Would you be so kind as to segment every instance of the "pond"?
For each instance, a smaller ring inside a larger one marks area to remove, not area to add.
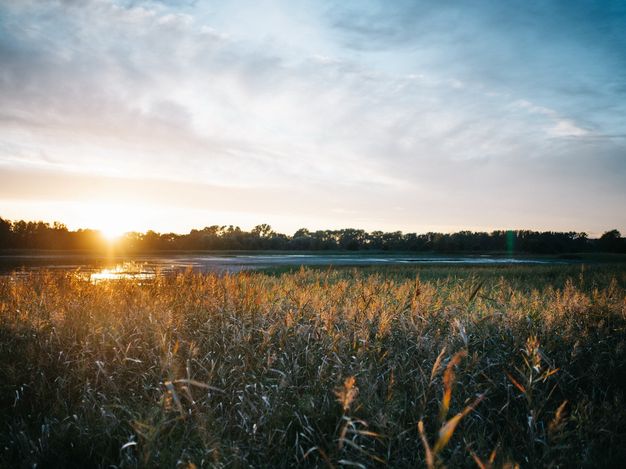
[[[258,254],[194,254],[152,255],[123,257],[117,256],[101,257],[72,254],[0,255],[0,274],[23,274],[44,269],[57,271],[80,272],[95,281],[110,279],[128,278],[143,279],[165,274],[174,273],[190,269],[196,272],[230,272],[285,267],[314,266],[381,266],[404,265],[509,265],[532,264],[562,264],[568,261],[550,259],[505,257],[486,255],[460,256],[393,254],[275,254],[262,253]]]

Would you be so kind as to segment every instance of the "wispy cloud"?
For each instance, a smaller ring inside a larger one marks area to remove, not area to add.
[[[626,61],[626,10],[617,2],[599,6],[583,2],[573,6],[516,2],[496,5],[478,2],[470,9],[465,3],[395,2],[249,2],[137,1],[89,0],[81,2],[5,1],[0,7],[0,172],[18,171],[24,184],[44,170],[70,179],[96,177],[155,181],[177,208],[189,203],[179,183],[207,186],[206,210],[226,207],[232,213],[243,212],[247,203],[260,217],[270,215],[292,227],[312,221],[334,223],[332,214],[342,213],[345,224],[419,230],[434,226],[489,227],[507,225],[597,230],[626,223],[621,207],[626,201],[626,140],[616,137],[626,132],[626,88],[622,85]],[[297,194],[298,206],[260,195],[264,193]],[[0,214],[21,198],[5,191],[0,198]],[[40,198],[54,200],[59,186],[42,184]],[[602,219],[588,217],[594,205],[607,205]],[[265,209],[250,199],[277,206]],[[399,211],[388,211],[389,206],[409,207]]]

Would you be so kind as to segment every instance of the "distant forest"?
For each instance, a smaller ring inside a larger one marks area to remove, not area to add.
[[[113,243],[116,248],[129,252],[193,250],[282,250],[327,251],[335,250],[360,251],[463,252],[507,252],[541,254],[553,254],[583,252],[599,252],[626,253],[626,241],[617,230],[608,231],[598,239],[590,239],[586,233],[570,232],[539,232],[526,230],[482,232],[462,231],[450,234],[432,232],[424,234],[374,231],[368,232],[358,229],[325,230],[311,231],[301,228],[291,236],[275,232],[268,224],[261,224],[249,231],[245,231],[235,226],[211,226],[185,234],[147,232],[143,233],[129,232]],[[47,250],[73,250],[100,251],[111,246],[97,230],[83,229],[71,231],[63,224],[56,222],[52,224],[41,222],[11,221],[0,218],[0,250],[34,249]]]

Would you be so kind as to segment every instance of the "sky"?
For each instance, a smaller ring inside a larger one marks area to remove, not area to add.
[[[324,1],[265,1],[0,0],[0,216],[7,219],[58,220],[71,227],[184,232],[210,225],[238,225],[245,229],[267,222],[276,230],[355,228],[411,232],[508,229],[583,231],[595,236],[614,227],[626,233],[626,3],[622,1]]]

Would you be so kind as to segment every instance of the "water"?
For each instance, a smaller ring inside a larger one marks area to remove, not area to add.
[[[194,254],[154,255],[123,257],[99,257],[71,254],[60,254],[0,256],[0,274],[21,274],[44,269],[79,273],[87,276],[94,281],[125,278],[142,279],[151,278],[157,275],[173,273],[190,269],[197,272],[231,272],[279,267],[322,266],[381,266],[404,265],[497,265],[548,264],[565,263],[561,260],[528,258],[502,257],[485,255],[469,256],[452,256],[392,254],[264,254]]]

